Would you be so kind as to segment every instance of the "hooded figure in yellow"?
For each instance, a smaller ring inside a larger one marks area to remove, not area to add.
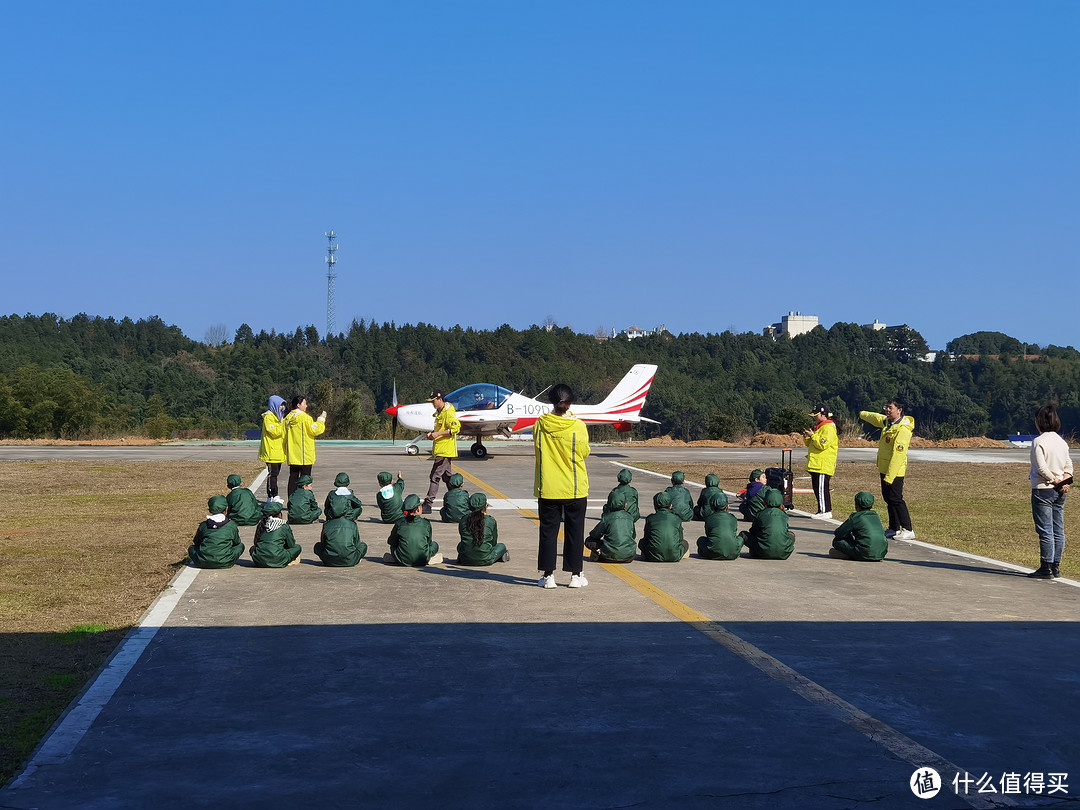
[[[554,410],[540,416],[533,428],[535,458],[534,493],[538,500],[539,530],[538,568],[543,574],[538,584],[545,589],[557,588],[554,578],[557,558],[557,541],[560,523],[563,527],[563,570],[571,574],[570,588],[580,588],[589,584],[582,574],[585,533],[584,525],[589,487],[585,460],[590,452],[587,427],[569,411],[575,395],[567,384],[558,384],[551,388],[548,395]]]
[[[286,458],[289,468],[288,493],[291,497],[297,488],[297,481],[301,475],[310,475],[315,461],[315,438],[323,433],[325,429],[326,412],[324,410],[316,420],[307,415],[308,401],[303,395],[296,395],[291,400],[292,408],[285,418],[283,424],[285,437],[284,442]]]
[[[285,400],[277,395],[269,397],[267,410],[262,415],[262,429],[258,459],[267,465],[266,493],[268,500],[278,498],[278,488],[277,481],[281,465],[285,460],[283,419],[285,414]]]

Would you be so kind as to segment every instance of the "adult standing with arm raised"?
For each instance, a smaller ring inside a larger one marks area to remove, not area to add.
[[[835,473],[838,451],[838,436],[832,412],[823,404],[815,407],[811,413],[815,421],[814,427],[803,431],[804,443],[808,449],[807,470],[810,475],[817,505],[816,514],[811,516],[817,519],[832,519],[830,484],[832,477]]]
[[[889,526],[885,536],[903,540],[915,539],[909,512],[903,496],[903,487],[906,471],[908,449],[915,425],[913,417],[903,415],[903,403],[896,397],[887,403],[882,413],[867,411],[860,412],[860,420],[882,429],[878,447],[877,463],[881,481],[881,492],[887,506]]]
[[[1065,544],[1064,527],[1064,505],[1073,477],[1073,466],[1067,443],[1059,434],[1061,423],[1054,405],[1045,405],[1036,413],[1035,424],[1039,434],[1032,442],[1030,454],[1031,468],[1029,477],[1032,489],[1031,501],[1033,518],[1040,543],[1040,567],[1027,576],[1039,579],[1052,579],[1060,576],[1060,563]]]
[[[429,478],[429,489],[426,497],[422,504],[422,514],[431,514],[433,502],[438,491],[440,482],[444,482],[449,489],[449,480],[453,473],[452,460],[458,456],[457,445],[457,436],[460,430],[460,425],[454,406],[446,402],[442,391],[432,392],[429,400],[435,409],[434,429],[426,434],[426,438],[432,441],[432,454],[434,459]]]
[[[556,566],[558,531],[562,523],[564,536],[562,570],[571,573],[570,588],[580,588],[589,584],[583,574],[584,523],[587,506],[588,478],[585,461],[590,452],[587,427],[569,411],[575,397],[572,390],[566,383],[552,386],[548,396],[554,411],[540,415],[533,429],[535,457],[534,494],[538,499],[539,531],[538,570],[544,572],[537,585],[547,589],[556,588],[554,573]]]
[[[267,500],[284,504],[278,493],[278,477],[281,465],[285,460],[284,433],[283,421],[285,414],[285,400],[277,395],[269,397],[268,410],[262,414],[262,430],[258,459],[266,464],[267,469],[266,490]]]
[[[303,475],[310,475],[316,458],[315,438],[323,433],[325,429],[326,411],[322,412],[317,419],[312,419],[307,413],[308,405],[307,398],[302,395],[294,395],[291,401],[291,410],[286,416],[284,422],[286,460],[289,466],[288,494],[290,498],[298,487],[298,479]]]

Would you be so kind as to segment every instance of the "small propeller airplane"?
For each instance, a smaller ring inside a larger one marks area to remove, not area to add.
[[[493,384],[481,383],[465,386],[445,395],[445,401],[454,407],[461,425],[460,435],[475,437],[470,453],[477,458],[485,458],[488,452],[482,441],[484,436],[501,435],[506,436],[533,428],[539,416],[552,410],[552,405]],[[587,424],[610,424],[621,432],[628,432],[634,424],[645,422],[655,425],[659,422],[639,415],[657,370],[657,365],[637,364],[629,371],[603,401],[595,405],[574,404],[571,409],[573,414]],[[397,423],[421,433],[404,448],[409,455],[419,454],[417,443],[426,433],[434,429],[434,410],[429,402],[398,406],[395,384],[393,405],[385,411],[392,416],[395,439]]]

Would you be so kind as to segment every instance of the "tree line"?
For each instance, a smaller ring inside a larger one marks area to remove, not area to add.
[[[654,363],[660,367],[643,413],[662,424],[635,427],[635,436],[738,440],[759,431],[786,433],[809,424],[808,406],[821,402],[831,406],[844,430],[859,431],[858,410],[880,408],[889,397],[902,397],[921,437],[942,438],[1031,432],[1033,413],[1044,403],[1057,402],[1067,432],[1080,416],[1080,353],[1071,347],[1035,346],[995,331],[956,337],[932,362],[925,362],[926,343],[915,329],[875,330],[847,322],[818,328],[804,335],[775,339],[753,333],[661,334],[629,340],[624,337],[605,340],[549,325],[518,330],[506,325],[493,330],[354,321],[347,332],[322,337],[313,325],[289,333],[255,332],[244,323],[229,340],[195,341],[156,317],[137,321],[79,315],[68,319],[50,314],[0,317],[0,438],[80,438],[138,433],[164,438],[186,429],[229,435],[258,425],[269,395],[306,394],[315,410],[328,410],[328,436],[342,438],[389,437],[389,418],[383,412],[396,392],[401,403],[421,401],[436,388],[447,391],[472,382],[493,382],[533,396],[558,380],[570,383],[583,403],[601,400],[634,363]]]

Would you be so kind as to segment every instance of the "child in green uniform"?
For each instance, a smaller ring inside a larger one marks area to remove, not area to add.
[[[227,477],[227,485],[230,490],[226,497],[228,508],[228,514],[230,519],[239,526],[254,526],[261,520],[261,513],[258,501],[250,490],[241,486],[242,480],[240,475],[232,474]]]
[[[440,511],[441,521],[458,524],[467,516],[469,509],[468,504],[470,493],[463,488],[464,479],[460,473],[454,473],[449,479],[447,485],[447,491],[443,499],[443,505]]]
[[[585,546],[592,550],[591,559],[595,561],[621,563],[629,563],[633,561],[636,553],[636,539],[635,522],[627,510],[626,495],[622,489],[617,487],[609,495],[604,514],[585,540]]]
[[[232,567],[243,552],[245,547],[239,538],[239,534],[236,524],[227,517],[228,508],[225,496],[217,495],[208,499],[208,514],[204,522],[200,523],[188,552],[192,564],[196,567],[206,569],[224,569]]]
[[[456,564],[470,566],[488,566],[498,562],[509,562],[510,557],[505,545],[498,541],[498,532],[496,520],[487,514],[487,501],[485,493],[475,493],[469,497],[469,512],[459,524],[459,534],[460,538],[457,548],[458,558]]]
[[[677,471],[671,475],[672,485],[665,490],[671,499],[671,509],[683,522],[692,520],[694,515],[693,498],[690,492],[683,485],[685,478],[683,471]]]
[[[609,493],[609,498],[602,511],[603,515],[610,511],[611,495],[617,491],[622,493],[626,504],[625,509],[635,523],[640,517],[637,489],[630,485],[632,478],[632,472],[625,468],[620,470],[617,476],[618,485]]]
[[[861,561],[880,561],[885,558],[888,550],[888,542],[879,516],[873,509],[874,495],[863,490],[855,496],[856,511],[843,523],[835,529],[830,556]]]
[[[304,525],[314,523],[323,512],[318,506],[311,488],[312,482],[311,475],[300,475],[297,481],[298,488],[290,495],[287,508],[288,514],[288,523],[296,525]]]
[[[268,501],[261,509],[263,517],[256,526],[253,544],[250,550],[250,555],[256,567],[271,568],[283,568],[299,562],[301,547],[296,544],[291,527],[280,516],[282,505],[275,501]]]
[[[443,561],[438,544],[432,540],[432,529],[430,521],[421,516],[421,501],[417,495],[411,494],[403,502],[403,518],[396,523],[388,538],[390,550],[383,555],[385,562],[412,567],[422,567],[429,564],[437,564]]]
[[[348,519],[356,521],[362,513],[362,503],[349,488],[350,480],[348,474],[341,472],[336,475],[334,482],[335,489],[329,492],[324,502],[323,512],[328,514],[330,501],[332,497],[344,498],[348,504],[345,515]]]
[[[744,543],[737,532],[737,519],[728,510],[728,499],[723,491],[713,494],[707,505],[708,514],[705,518],[705,535],[696,540],[700,558],[718,560],[735,560],[739,555]]]
[[[794,533],[789,530],[788,516],[782,507],[783,499],[781,491],[767,487],[764,502],[765,508],[755,516],[750,529],[739,533],[752,558],[784,560],[793,552],[795,539]]]
[[[694,511],[694,520],[705,520],[712,511],[710,503],[714,495],[723,494],[725,503],[725,510],[727,501],[726,495],[719,486],[720,480],[716,474],[707,474],[705,478],[705,487],[699,495]]]
[[[654,497],[655,512],[646,518],[642,539],[639,543],[643,561],[651,562],[677,562],[689,555],[689,546],[683,535],[683,522],[673,510],[671,496],[665,491],[657,493]]]
[[[380,510],[381,521],[385,524],[395,524],[405,516],[402,502],[404,483],[400,470],[394,483],[393,476],[388,472],[384,471],[377,474],[377,480],[381,488],[377,493],[376,500]]]
[[[320,539],[314,546],[314,551],[324,565],[331,567],[351,567],[357,565],[367,552],[367,545],[359,539],[359,532],[355,521],[350,519],[347,514],[350,505],[347,498],[335,496],[328,505],[327,518],[322,528]]]

